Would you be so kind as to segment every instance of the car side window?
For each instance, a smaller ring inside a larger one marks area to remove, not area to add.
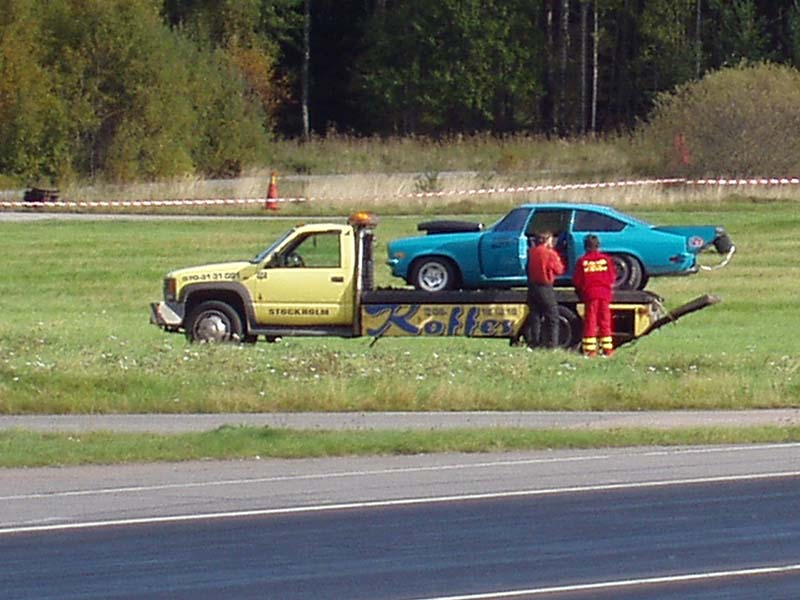
[[[547,231],[557,235],[568,230],[572,210],[544,210],[538,209],[535,213],[528,226],[526,234],[530,236]]]
[[[337,268],[341,266],[339,231],[330,231],[310,234],[304,237],[294,244],[284,249],[271,261],[269,266],[274,267],[307,268]]]
[[[604,214],[581,210],[577,210],[573,230],[577,232],[599,231],[602,232],[618,232],[624,229],[627,224],[613,217]]]
[[[506,215],[502,220],[497,223],[493,229],[498,232],[517,231],[521,231],[525,225],[525,224],[532,209],[521,207],[513,210]]]

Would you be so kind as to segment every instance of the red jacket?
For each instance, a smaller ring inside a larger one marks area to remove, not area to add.
[[[606,300],[611,301],[613,297],[613,285],[616,278],[616,272],[613,261],[608,255],[598,251],[588,252],[577,261],[573,278],[574,285],[579,294],[584,301],[593,300]]]
[[[546,244],[540,244],[528,249],[528,257],[527,274],[529,283],[544,285],[552,285],[556,277],[565,273],[565,267],[559,254],[552,248]]]

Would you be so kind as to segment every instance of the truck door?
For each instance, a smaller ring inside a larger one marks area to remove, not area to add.
[[[302,234],[278,251],[255,275],[253,299],[256,319],[260,325],[323,326],[350,324],[354,317],[354,261],[355,243],[352,230],[335,229]]]
[[[531,208],[527,207],[520,207],[511,211],[500,221],[481,236],[479,252],[482,273],[488,278],[525,277],[526,253],[526,244],[523,233]]]

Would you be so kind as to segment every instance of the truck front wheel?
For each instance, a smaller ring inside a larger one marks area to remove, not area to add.
[[[225,342],[239,342],[243,340],[243,330],[240,316],[229,304],[219,301],[205,301],[197,305],[191,312],[187,324],[186,333],[188,338],[194,342],[218,343]]]

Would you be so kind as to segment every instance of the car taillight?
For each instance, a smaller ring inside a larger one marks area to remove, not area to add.
[[[706,242],[702,237],[698,236],[693,236],[687,239],[687,246],[689,250],[695,253],[699,251],[705,246]]]
[[[165,278],[163,287],[164,297],[166,301],[175,301],[176,299],[177,284],[175,278]]]

